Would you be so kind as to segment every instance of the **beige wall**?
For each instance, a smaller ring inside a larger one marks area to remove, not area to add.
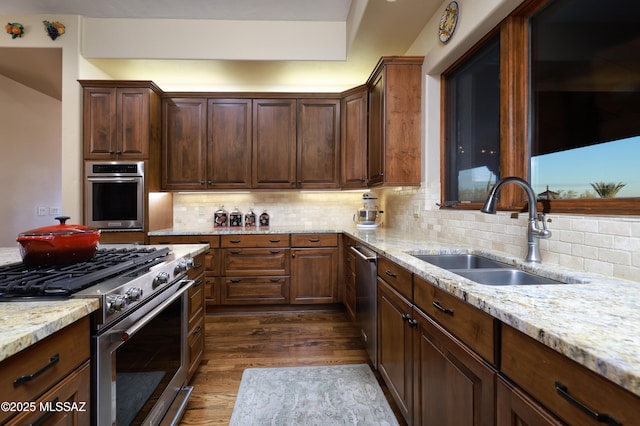
[[[0,157],[0,182],[2,182],[2,207],[0,211],[0,247],[15,247],[17,234],[33,228],[57,223],[49,213],[49,207],[61,209],[62,201],[61,168],[61,102],[0,75],[0,145],[3,153]],[[37,216],[37,210],[39,206],[46,208],[46,216]]]

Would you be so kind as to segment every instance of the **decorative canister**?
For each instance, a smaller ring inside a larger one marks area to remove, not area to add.
[[[214,227],[224,227],[228,226],[228,213],[225,209],[224,211],[224,206],[220,206],[220,207],[214,214]]]
[[[238,208],[234,208],[231,212],[229,216],[229,226],[234,227],[241,227],[242,225],[242,214],[239,210]]]
[[[259,219],[259,223],[261,227],[269,227],[270,217],[266,210],[265,210],[260,214]]]
[[[245,214],[244,219],[244,223],[245,227],[255,227],[256,225],[256,215],[253,210],[254,209],[250,209],[248,213]]]

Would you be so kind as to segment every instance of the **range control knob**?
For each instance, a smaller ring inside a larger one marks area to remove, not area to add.
[[[174,270],[174,274],[177,275],[182,274],[180,273],[185,272],[193,267],[194,262],[192,258],[190,257],[186,257],[188,258],[183,258],[179,260]]]
[[[126,295],[118,295],[116,296],[111,296],[107,298],[108,309],[110,313],[114,313],[119,312],[125,309],[128,305],[128,301]]]
[[[133,287],[129,289],[124,293],[129,301],[138,301],[142,298],[143,294],[143,290],[141,288],[137,287]]]
[[[168,273],[166,272],[160,272],[154,279],[152,285],[154,289],[168,282],[170,277]]]

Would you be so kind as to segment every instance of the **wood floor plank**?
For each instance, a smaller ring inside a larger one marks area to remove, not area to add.
[[[186,426],[229,424],[243,372],[246,368],[289,367],[298,366],[357,364],[368,363],[368,357],[357,330],[344,311],[280,312],[229,314],[211,314],[206,316],[205,353],[201,364],[191,381],[194,390],[181,423]],[[406,424],[376,371],[380,384],[400,424]]]

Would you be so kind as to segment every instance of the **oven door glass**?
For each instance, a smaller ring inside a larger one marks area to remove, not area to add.
[[[87,178],[87,217],[88,225],[99,228],[143,228],[143,178],[137,177],[135,178]]]

